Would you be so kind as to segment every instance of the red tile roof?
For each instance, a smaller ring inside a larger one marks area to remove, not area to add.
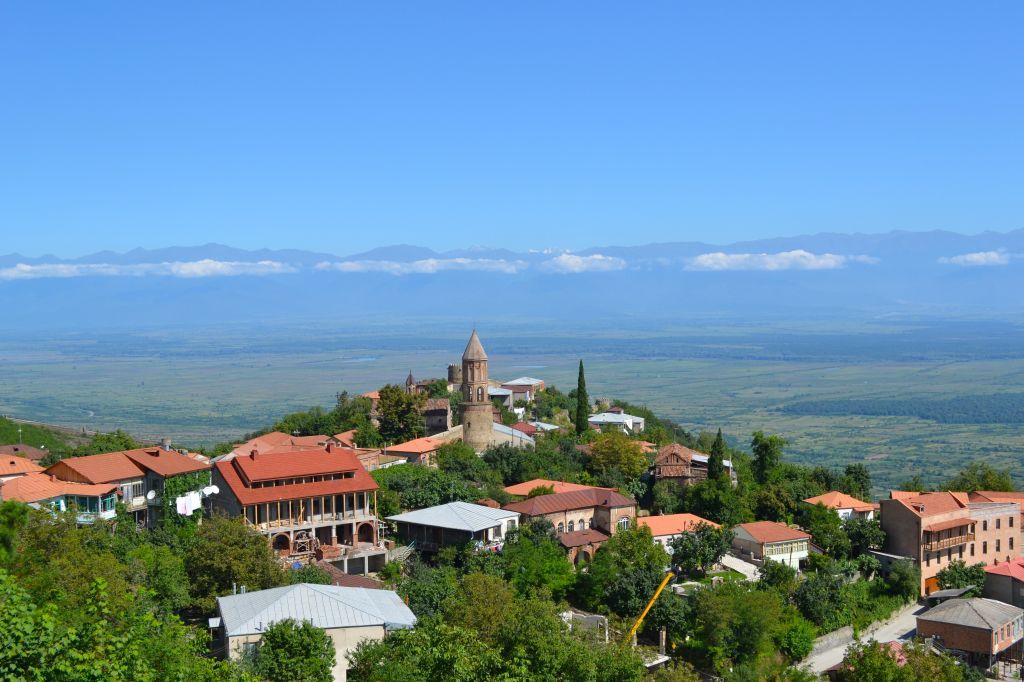
[[[529,516],[535,516],[564,511],[597,507],[614,507],[636,506],[635,501],[609,489],[589,488],[589,489],[544,495],[505,505],[504,509]]]
[[[238,455],[231,460],[245,479],[250,482],[266,481],[364,470],[353,450],[337,447],[313,449],[297,448],[287,451],[244,455]]]
[[[356,448],[355,440],[357,433],[357,429],[353,429],[334,435],[334,438],[339,441],[343,445],[352,448]]]
[[[529,436],[534,436],[537,432],[537,428],[529,423],[523,422],[517,422],[512,424],[511,428],[519,431]]]
[[[673,535],[692,531],[702,523],[717,528],[721,525],[690,513],[675,514],[643,517],[636,519],[639,525],[648,527],[654,537]]]
[[[832,509],[853,509],[854,511],[863,512],[874,510],[874,505],[860,500],[840,491],[830,491],[830,492],[803,500],[804,502],[814,505],[820,504]]]
[[[934,532],[965,526],[977,523],[976,519],[966,517],[933,523],[923,526],[922,530]]]
[[[32,473],[5,482],[0,488],[0,500],[15,500],[27,503],[42,501],[66,495],[76,495],[90,497],[106,494],[116,489],[117,485],[109,484],[85,484],[62,481],[44,473]]]
[[[399,444],[387,447],[387,452],[394,452],[414,454],[422,454],[431,452],[438,449],[448,441],[430,437],[423,437]]]
[[[741,524],[737,527],[743,529],[757,542],[762,544],[804,539],[810,539],[810,534],[791,528],[781,523],[769,521],[756,521],[756,522]]]
[[[241,459],[237,457],[232,460],[221,460],[214,465],[231,491],[242,505],[248,505],[302,498],[371,491],[376,490],[379,486],[360,464],[351,477],[325,481],[274,486],[261,488],[249,488],[244,484],[234,463]],[[278,463],[282,471],[287,471],[287,462]],[[263,455],[268,459],[280,457],[288,459],[281,455]],[[285,473],[281,477],[289,478],[293,476]]]
[[[163,477],[211,469],[209,464],[173,450],[165,450],[156,446],[87,456],[65,458],[45,470],[60,477],[69,475],[63,473],[65,467],[90,483],[104,483],[141,478],[147,470]]]
[[[508,486],[503,489],[508,494],[519,496],[526,496],[533,490],[539,487],[551,487],[554,493],[559,493],[596,488],[596,486],[589,486],[585,485],[545,479],[535,479],[525,482]]]
[[[966,493],[946,492],[933,492],[929,493],[921,493],[911,496],[900,495],[897,499],[911,511],[920,517],[924,517],[942,514],[966,508],[968,504],[968,497]]]
[[[313,563],[331,576],[332,584],[344,587],[355,587],[371,589],[382,589],[382,583],[363,575],[358,575],[348,574],[327,561],[321,560],[318,560]]]
[[[1011,561],[985,567],[985,572],[989,574],[998,575],[1003,575],[1008,576],[1018,581],[1024,582],[1024,558],[1019,558]]]
[[[47,450],[23,444],[14,444],[12,445],[0,445],[0,455],[13,455],[27,458],[34,461],[38,461],[42,459],[48,454]]]
[[[44,468],[27,458],[9,455],[0,456],[0,478],[10,476],[42,472]]]
[[[209,470],[212,466],[207,462],[198,460],[173,450],[167,450],[156,447],[125,451],[122,453],[141,468],[150,470],[162,477],[168,477],[186,473]]]
[[[578,547],[593,543],[598,544],[606,541],[610,538],[607,534],[595,529],[585,529],[581,531],[575,531],[568,533],[564,533],[558,537],[559,542],[566,548]]]

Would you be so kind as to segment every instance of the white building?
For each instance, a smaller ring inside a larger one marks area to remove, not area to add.
[[[588,422],[591,427],[603,431],[610,429],[617,429],[628,435],[635,435],[643,432],[645,428],[645,422],[644,418],[619,412],[613,412],[609,411],[593,415],[588,418]]]
[[[815,505],[820,504],[828,508],[835,509],[841,519],[858,518],[874,519],[876,505],[862,501],[847,494],[837,491],[831,491],[825,494],[803,500],[807,504]]]
[[[739,525],[734,528],[733,547],[741,558],[759,561],[770,560],[781,562],[799,570],[800,562],[809,556],[811,535],[780,523],[769,521],[758,521]]]

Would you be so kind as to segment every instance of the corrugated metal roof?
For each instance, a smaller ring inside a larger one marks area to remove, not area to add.
[[[533,386],[540,385],[544,381],[531,377],[525,376],[509,381],[503,382],[503,385],[528,386]]]
[[[476,532],[497,526],[502,520],[518,518],[518,513],[464,502],[458,501],[387,517],[388,521],[398,521],[436,527]]]
[[[948,623],[972,627],[991,629],[997,629],[1016,618],[1024,614],[1024,610],[992,599],[981,598],[971,599],[951,599],[940,604],[918,616],[918,620]]]
[[[273,623],[290,618],[299,621],[308,621],[315,627],[327,629],[381,625],[389,630],[411,628],[416,624],[416,617],[394,591],[326,585],[298,584],[217,598],[219,609],[227,636],[236,636],[263,632]]]
[[[534,439],[522,432],[500,423],[495,422],[493,425],[493,431],[499,433],[509,436],[523,443],[531,445],[535,443]]]

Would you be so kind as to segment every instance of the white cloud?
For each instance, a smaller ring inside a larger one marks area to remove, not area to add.
[[[0,268],[0,280],[36,279],[47,278],[70,278],[96,276],[120,277],[169,276],[183,278],[193,278],[246,275],[268,275],[295,272],[296,268],[288,264],[275,261],[239,262],[204,259],[199,261],[132,264],[18,264],[12,267]]]
[[[724,271],[729,270],[754,270],[771,271],[794,270],[830,270],[843,268],[849,263],[877,263],[879,259],[868,256],[847,256],[828,253],[817,254],[801,249],[772,254],[762,253],[748,253],[728,254],[723,252],[705,253],[688,260],[686,268],[690,270]]]
[[[424,259],[406,262],[379,260],[330,262],[320,262],[314,267],[319,270],[334,270],[350,273],[377,272],[395,275],[422,274],[435,274],[442,271],[456,270],[463,271],[481,271],[514,274],[528,267],[527,262],[519,260],[454,258],[450,259]]]
[[[1000,266],[1009,264],[1012,255],[1001,250],[993,251],[978,252],[963,254],[951,257],[944,257],[939,259],[940,263],[962,266]]]
[[[586,256],[581,256],[567,253],[548,260],[541,264],[542,269],[552,272],[566,274],[572,274],[588,272],[606,272],[620,270],[626,268],[626,262],[620,258],[597,254]]]

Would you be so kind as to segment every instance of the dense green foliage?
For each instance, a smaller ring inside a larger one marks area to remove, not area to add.
[[[684,533],[673,539],[670,545],[672,552],[672,562],[690,575],[703,576],[715,564],[719,562],[731,546],[734,535],[732,531],[726,528],[718,528],[701,522],[692,532]]]
[[[269,682],[331,682],[333,678],[332,671],[336,657],[334,643],[326,632],[307,621],[297,622],[291,618],[272,623],[263,633],[253,665],[260,678]]]
[[[589,398],[587,392],[583,363],[580,359],[579,366],[578,377],[575,400],[576,404],[574,423],[577,434],[582,434],[589,429]]]
[[[5,417],[0,417],[0,445],[23,443],[29,446],[47,449],[51,451],[63,451],[67,449],[67,440],[64,434],[44,426],[15,422]]]
[[[936,574],[940,589],[957,589],[971,587],[975,588],[964,595],[968,597],[979,596],[984,588],[986,575],[985,569],[986,564],[982,562],[971,565],[966,564],[963,560],[955,559]]]
[[[856,642],[848,649],[842,666],[837,675],[840,682],[916,682],[922,680],[933,682],[960,682],[964,680],[976,679],[974,675],[964,669],[950,656],[936,653],[922,642],[907,642],[902,645],[902,661],[897,660],[897,655],[886,645],[872,639],[865,642]]]

